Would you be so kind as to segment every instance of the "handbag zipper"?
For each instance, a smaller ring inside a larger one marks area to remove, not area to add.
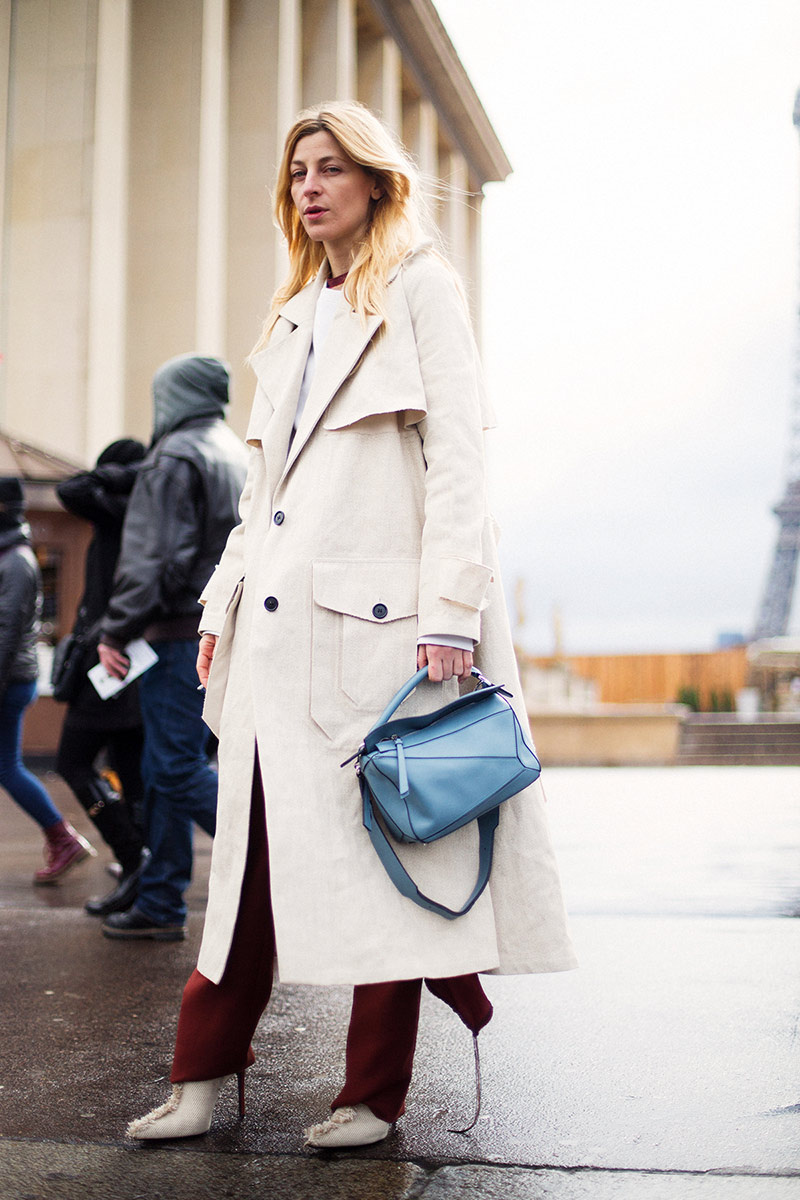
[[[342,768],[360,757],[366,748],[363,741],[356,752],[339,765]],[[357,774],[360,774],[360,764],[356,763],[355,769]]]
[[[400,735],[392,735],[392,740],[395,744],[398,762],[398,788],[401,799],[405,799],[409,793],[409,786],[404,746]]]

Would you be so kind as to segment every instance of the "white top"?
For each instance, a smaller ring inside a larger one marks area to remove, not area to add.
[[[316,360],[321,352],[337,311],[342,304],[343,294],[341,289],[323,287],[319,294],[315,311],[311,345],[300,390],[293,428],[295,432],[298,427],[312,383],[316,367]]]

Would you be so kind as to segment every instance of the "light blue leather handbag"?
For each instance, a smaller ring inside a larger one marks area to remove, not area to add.
[[[416,904],[451,920],[468,912],[485,889],[491,872],[495,831],[498,824],[500,804],[537,780],[541,766],[526,737],[501,685],[492,685],[474,668],[472,672],[479,684],[474,690],[432,713],[389,720],[403,701],[429,674],[425,666],[403,685],[369,731],[355,757],[363,803],[363,821],[382,864],[398,890]],[[477,819],[479,832],[479,864],[477,882],[462,908],[455,911],[422,894],[403,866],[383,829],[398,841],[430,843]]]

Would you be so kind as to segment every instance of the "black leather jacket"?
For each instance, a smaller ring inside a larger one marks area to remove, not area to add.
[[[10,683],[22,681],[28,682],[38,677],[38,663],[36,647],[41,607],[41,577],[38,565],[29,543],[25,526],[0,532],[0,698]]]
[[[238,501],[246,473],[247,453],[245,446],[219,417],[201,417],[187,421],[158,440],[141,464],[125,517],[121,549],[114,580],[114,590],[101,625],[100,640],[121,649],[129,640],[144,635],[153,639],[195,636],[200,615],[198,598],[220,557],[231,528],[238,522]]]

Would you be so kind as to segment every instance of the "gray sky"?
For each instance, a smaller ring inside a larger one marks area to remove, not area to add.
[[[533,653],[552,650],[554,607],[560,610],[567,652],[711,649],[721,631],[751,632],[779,525],[769,508],[783,493],[797,331],[800,145],[791,117],[800,78],[800,5],[797,0],[453,0],[435,2],[516,171],[507,183],[488,186],[484,213],[484,361],[502,427],[491,435],[492,505],[503,530],[501,549],[508,591],[524,578],[526,619],[518,640]]]

